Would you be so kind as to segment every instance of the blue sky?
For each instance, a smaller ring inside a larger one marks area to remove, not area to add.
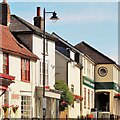
[[[11,13],[19,16],[32,23],[33,23],[33,17],[36,16],[36,7],[41,7],[41,12],[45,6],[46,11],[55,11],[57,12],[60,19],[59,21],[55,22],[50,21],[49,19],[50,15],[46,14],[46,30],[50,33],[55,32],[63,38],[69,42],[74,45],[84,40],[86,42],[101,52],[113,59],[117,61],[118,53],[118,3],[116,2],[96,2],[91,2],[88,0],[88,2],[60,2],[53,2],[55,1],[49,2],[28,2],[30,1],[22,2],[14,2],[10,0],[8,0],[11,9]]]

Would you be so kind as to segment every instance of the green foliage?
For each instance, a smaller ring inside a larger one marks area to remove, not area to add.
[[[73,96],[69,89],[67,84],[62,80],[57,80],[55,83],[55,89],[58,90],[62,91],[60,102],[60,105],[59,103],[60,106],[59,105],[60,110],[60,111],[64,111],[66,107],[69,107],[67,106],[73,104],[74,100]]]

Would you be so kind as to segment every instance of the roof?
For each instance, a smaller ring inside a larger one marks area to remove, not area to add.
[[[72,50],[75,52],[78,52],[79,54],[83,54],[78,50],[71,44],[67,41],[62,38],[57,34],[54,32],[51,34],[58,39],[56,39],[56,42],[59,41],[66,45],[67,46]]]
[[[116,64],[115,61],[114,61],[100,52],[89,45],[83,41],[79,43],[80,44],[75,45],[75,48],[79,49],[78,50],[86,55],[87,55],[97,64]]]
[[[35,26],[21,18],[15,15],[11,15],[11,22],[9,27],[11,32],[18,33],[27,33],[36,34],[42,37],[43,33],[43,30],[42,30],[38,27]],[[46,38],[48,38],[50,40],[56,40],[55,37],[52,37],[54,36],[50,34],[46,32],[45,31]]]
[[[39,58],[31,52],[25,47],[17,41],[11,33],[8,27],[6,26],[0,25],[0,39],[1,43],[0,41],[0,47],[3,52],[5,52],[19,56],[23,57],[24,58],[35,60],[36,60]]]

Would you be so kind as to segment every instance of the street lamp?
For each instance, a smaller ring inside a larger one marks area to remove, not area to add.
[[[43,23],[44,21],[43,26],[43,120],[45,120],[46,114],[46,103],[45,90],[45,66],[46,68],[45,63],[45,46],[46,48],[45,43],[46,38],[45,31],[45,15],[46,13],[50,13],[53,14],[51,18],[49,19],[54,20],[55,20],[55,21],[59,19],[56,15],[57,15],[54,10],[54,12],[46,12],[44,7],[43,14]]]

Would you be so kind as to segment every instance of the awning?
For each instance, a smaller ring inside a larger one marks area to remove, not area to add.
[[[16,78],[12,76],[6,74],[0,73],[0,89],[7,89],[7,88],[11,83],[15,83],[14,82],[13,80]]]

